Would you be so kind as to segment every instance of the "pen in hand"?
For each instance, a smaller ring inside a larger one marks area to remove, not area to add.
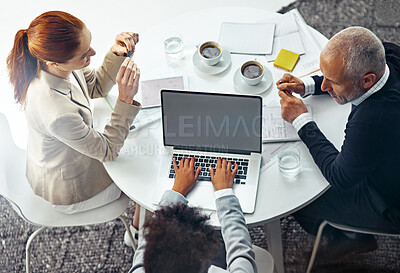
[[[124,55],[126,57],[132,58],[133,56],[133,51],[132,53],[129,49],[126,54],[125,52]]]
[[[286,93],[287,95],[291,95],[291,92],[286,90],[280,90]],[[279,81],[279,84],[282,84],[283,82],[284,81]]]

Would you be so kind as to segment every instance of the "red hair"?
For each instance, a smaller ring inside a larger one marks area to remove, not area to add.
[[[14,45],[7,59],[7,67],[9,71],[9,78],[14,87],[14,99],[19,103],[24,104],[28,87],[31,82],[43,68],[46,61],[64,63],[73,58],[76,51],[80,44],[81,32],[85,26],[82,21],[68,13],[60,11],[51,11],[42,14],[33,20],[27,30],[19,30],[15,36]]]

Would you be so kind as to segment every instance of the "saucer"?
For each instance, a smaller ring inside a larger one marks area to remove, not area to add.
[[[196,50],[194,54],[193,55],[193,64],[196,69],[201,72],[207,74],[211,75],[220,73],[226,70],[229,66],[231,62],[231,57],[230,53],[227,49],[223,49],[222,51],[222,55],[220,60],[216,65],[210,66],[204,63],[201,59]]]
[[[252,94],[254,95],[262,93],[266,91],[271,86],[272,82],[273,81],[271,72],[267,69],[264,70],[264,76],[261,82],[256,85],[252,86],[245,83],[241,76],[240,71],[240,67],[235,73],[233,79],[235,88],[241,93],[248,94]]]

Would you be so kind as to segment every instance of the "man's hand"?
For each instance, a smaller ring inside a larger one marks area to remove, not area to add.
[[[275,84],[277,84],[277,88],[282,91],[288,91],[286,92],[291,93],[293,92],[301,95],[305,93],[305,86],[303,82],[298,78],[288,73],[285,73],[281,79]]]
[[[235,162],[234,166],[235,166],[233,170],[231,170],[232,166],[231,162],[226,160],[226,159],[221,160],[220,156],[217,160],[216,172],[215,170],[215,173],[213,169],[210,165],[209,169],[212,183],[216,191],[223,189],[232,188],[234,177],[236,174],[238,170],[238,166]]]
[[[278,95],[281,97],[280,103],[281,105],[281,114],[283,119],[288,122],[291,123],[299,116],[304,113],[308,112],[308,111],[305,105],[301,99],[295,97],[291,94],[287,92],[283,91],[279,91]]]
[[[175,179],[174,184],[172,190],[181,193],[184,197],[192,189],[195,184],[198,177],[202,168],[201,165],[195,172],[194,169],[195,162],[195,158],[187,159],[189,158],[183,158],[179,163],[179,168],[177,165],[175,157],[173,160],[173,164],[175,172]]]
[[[132,104],[134,96],[137,94],[138,90],[140,74],[140,69],[136,65],[132,59],[126,58],[122,64],[117,74],[116,79],[118,86],[119,92],[118,99],[129,104]]]
[[[115,42],[111,49],[113,53],[119,56],[126,56],[129,50],[130,51],[132,55],[133,54],[135,50],[135,46],[139,41],[139,36],[137,33],[129,32],[122,32],[116,36]]]

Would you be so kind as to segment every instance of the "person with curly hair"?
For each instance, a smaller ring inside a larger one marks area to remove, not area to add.
[[[143,233],[144,237],[140,242],[134,257],[133,266],[129,273],[173,273],[228,272],[258,272],[255,260],[255,254],[251,244],[251,240],[239,202],[232,189],[233,180],[238,168],[236,163],[232,169],[232,163],[224,159],[218,158],[215,172],[210,166],[211,180],[215,190],[217,212],[221,227],[222,236],[225,244],[227,269],[226,270],[211,264],[211,260],[217,251],[220,245],[217,235],[217,231],[208,223],[209,217],[201,213],[199,209],[187,206],[188,201],[185,197],[195,184],[202,167],[194,171],[195,158],[180,160],[179,168],[174,158],[173,163],[176,175],[172,190],[167,190],[163,195],[159,203],[160,207],[144,225]]]

